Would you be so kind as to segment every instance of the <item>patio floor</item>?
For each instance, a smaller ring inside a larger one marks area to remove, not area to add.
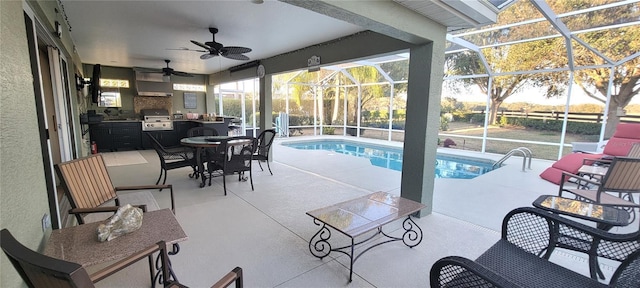
[[[369,251],[356,261],[352,283],[348,283],[348,258],[341,254],[332,254],[321,260],[311,255],[307,242],[319,228],[304,212],[378,191],[400,195],[400,172],[373,166],[366,159],[320,151],[299,150],[279,145],[285,141],[294,141],[314,138],[306,136],[275,140],[273,148],[274,161],[271,165],[274,175],[257,167],[253,168],[254,192],[248,182],[238,182],[235,177],[227,177],[227,196],[223,195],[222,178],[214,178],[212,186],[200,189],[196,180],[186,177],[191,168],[170,170],[167,182],[174,185],[176,217],[189,237],[188,241],[182,242],[180,253],[171,257],[173,268],[180,281],[191,287],[208,287],[237,265],[243,267],[245,287],[428,287],[429,268],[438,259],[452,254],[474,259],[499,239],[502,217],[513,208],[530,205],[541,194],[556,194],[558,187],[537,177],[541,171],[551,165],[552,161],[534,159],[531,170],[521,172],[522,158],[515,156],[506,161],[504,167],[473,179],[435,179],[433,214],[415,220],[425,234],[422,243],[411,249],[399,243],[383,245]],[[110,166],[109,171],[116,185],[140,185],[154,183],[159,173],[159,160],[153,150],[138,151],[149,163],[128,165]],[[148,270],[146,260],[102,281],[98,287],[149,287]],[[582,254],[557,250],[552,257],[552,261],[588,276],[588,263]],[[443,152],[498,160],[502,155],[483,154],[455,149],[441,148]],[[169,193],[152,191],[161,207],[169,207]],[[609,278],[615,268],[615,263],[601,261],[602,270]],[[398,235],[401,223],[391,223],[385,230]],[[621,228],[613,228],[612,232],[620,233],[638,226],[634,224]],[[347,240],[337,233],[332,233],[336,239]],[[362,141],[390,144],[361,138]]]

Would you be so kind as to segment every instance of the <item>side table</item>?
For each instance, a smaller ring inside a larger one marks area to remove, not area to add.
[[[591,221],[595,222],[598,228],[606,231],[610,230],[613,226],[625,226],[629,224],[630,215],[627,211],[610,206],[606,206],[558,196],[548,195],[542,195],[533,202],[533,206],[545,210],[552,212]]]

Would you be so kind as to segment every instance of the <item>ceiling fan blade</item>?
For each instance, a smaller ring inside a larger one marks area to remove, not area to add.
[[[199,42],[192,40],[190,40],[192,43],[205,49],[207,49],[207,51],[211,50],[212,49],[208,46]]]
[[[202,55],[201,54],[200,59],[204,60],[212,58],[218,55],[210,53],[209,53],[207,53]]]
[[[226,55],[221,55],[224,57],[229,59],[238,60],[247,60],[251,59],[247,56],[242,54],[228,54]]]
[[[166,48],[166,50],[184,51],[191,51],[204,53],[206,52],[210,52],[207,50],[202,50],[190,49],[185,47],[182,47],[178,48]]]
[[[184,72],[178,71],[173,71],[170,73],[177,76],[186,77],[195,77],[192,74]]]
[[[159,69],[150,68],[138,67],[134,67],[133,69],[138,72],[145,73],[163,73],[163,70]]]
[[[242,54],[247,53],[252,51],[252,49],[246,47],[228,46],[220,49],[221,53],[224,54]]]

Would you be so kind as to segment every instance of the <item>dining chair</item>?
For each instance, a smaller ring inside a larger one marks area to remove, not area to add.
[[[600,204],[624,208],[630,211],[632,215],[630,223],[635,220],[635,208],[640,208],[640,204],[636,203],[634,194],[640,194],[640,158],[614,157],[612,161],[601,181],[597,181],[566,172],[563,172],[561,184],[559,188],[559,197],[565,192],[574,194],[577,198]],[[564,187],[568,185],[565,180],[572,176],[576,181],[577,187]]]
[[[252,178],[252,158],[255,151],[256,143],[256,138],[249,136],[236,136],[234,137],[230,137],[221,141],[217,148],[216,153],[208,165],[209,173],[213,171],[220,171],[223,178],[223,182],[224,194],[227,195],[226,184],[226,176],[229,175],[238,174],[238,181],[246,181],[247,179],[243,174],[248,171],[252,192],[254,189]],[[209,185],[211,185],[211,176],[209,179]]]
[[[218,136],[219,134],[215,128],[211,127],[192,127],[187,132],[187,137],[208,136]],[[200,155],[202,163],[207,163],[211,157],[215,154],[216,148],[207,148],[200,152],[203,155]],[[199,148],[191,147],[192,150],[195,156]],[[196,173],[196,179],[200,173]]]
[[[162,183],[165,184],[168,170],[178,169],[185,167],[192,167],[193,173],[188,176],[192,178],[197,176],[197,166],[194,151],[188,147],[181,146],[177,147],[165,147],[154,137],[150,133],[144,132],[150,138],[153,149],[155,150],[160,160],[160,175],[155,185],[159,184],[164,174],[164,179]]]
[[[156,244],[90,274],[79,264],[50,257],[34,251],[24,246],[6,229],[1,229],[0,234],[0,246],[16,270],[28,287],[42,288],[71,287],[94,287],[96,283],[126,268],[144,258],[151,256],[157,252],[160,256],[158,262],[162,275],[172,275],[165,242],[161,241]],[[243,286],[242,268],[236,267],[212,286],[218,288],[228,287],[235,282],[235,287],[239,288]],[[164,287],[186,287],[170,277],[160,277]]]
[[[129,203],[133,205],[145,205],[151,209],[155,209],[159,208],[157,203],[150,193],[141,191],[142,190],[169,189],[171,201],[171,209],[175,212],[173,188],[172,184],[131,186],[120,186],[114,187],[103,158],[102,154],[94,154],[87,157],[77,159],[65,162],[59,163],[54,166],[71,207],[69,214],[74,214],[79,224],[84,224],[86,221],[85,217],[90,214],[106,212],[115,212],[120,204],[121,197],[117,192],[134,191],[139,191],[139,193],[134,192],[126,193],[126,198],[139,201],[139,203]]]
[[[257,147],[256,151],[253,155],[253,160],[258,160],[259,167],[264,171],[261,165],[261,161],[266,161],[270,174],[273,175],[270,167],[269,160],[269,156],[271,147],[275,137],[276,132],[275,129],[268,129],[263,131],[258,135],[257,140]]]

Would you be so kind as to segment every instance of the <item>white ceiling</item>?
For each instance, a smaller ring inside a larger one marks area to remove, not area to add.
[[[266,0],[261,4],[254,4],[251,0],[201,1],[105,1],[90,0],[76,1],[62,0],[62,7],[72,28],[70,33],[82,62],[89,64],[101,64],[107,66],[160,68],[165,67],[164,59],[172,60],[170,66],[178,71],[200,74],[210,74],[247,62],[217,57],[206,60],[199,59],[201,52],[174,50],[170,49],[202,49],[189,41],[193,40],[203,43],[213,39],[208,27],[215,27],[219,29],[215,40],[227,46],[244,46],[254,50],[245,54],[253,60],[259,60],[352,34],[367,29],[296,6],[274,0]],[[437,21],[447,26],[460,26],[462,17],[454,17],[449,20],[436,20],[434,15],[449,13],[450,8],[438,10],[433,8],[426,12],[408,8]],[[432,2],[428,0],[419,2]]]

